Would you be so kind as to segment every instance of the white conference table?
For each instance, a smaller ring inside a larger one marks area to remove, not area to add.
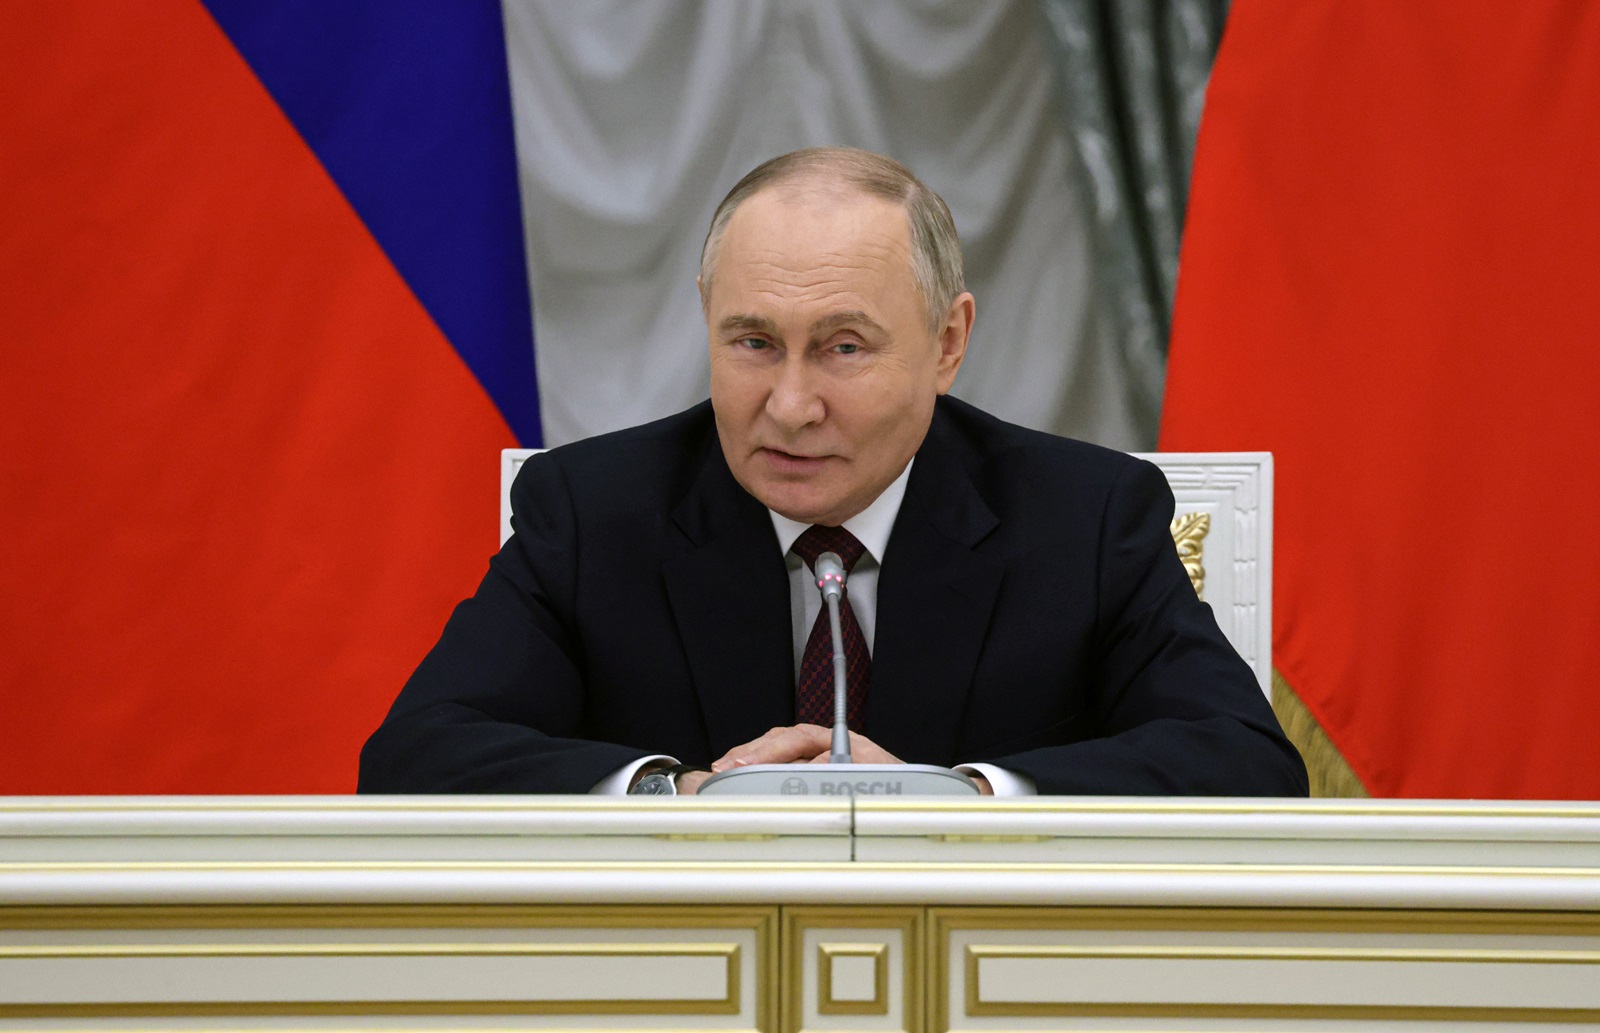
[[[1600,1027],[1600,804],[1043,798],[1020,800],[732,800],[482,797],[0,798],[0,1029],[367,1029],[1122,1030],[1575,1029]]]

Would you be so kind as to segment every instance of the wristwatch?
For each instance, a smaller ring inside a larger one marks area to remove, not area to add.
[[[687,772],[708,770],[700,766],[684,764],[678,764],[670,767],[655,770],[641,777],[628,791],[628,795],[677,795],[677,777]]]

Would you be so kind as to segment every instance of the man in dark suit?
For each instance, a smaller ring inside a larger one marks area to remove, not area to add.
[[[853,751],[856,762],[962,764],[986,792],[1304,795],[1306,774],[1245,665],[1192,590],[1168,535],[1173,500],[1158,469],[1122,454],[1008,425],[946,396],[963,359],[974,316],[947,208],[902,166],[867,152],[823,148],[774,158],[735,187],[712,220],[700,276],[711,347],[711,401],[663,421],[559,448],[527,462],[512,492],[514,532],[473,597],[462,603],[362,753],[361,791],[620,792],[653,767],[680,762],[703,767],[827,760],[829,737],[811,685],[818,664],[807,540],[848,541]],[[707,772],[679,774],[678,791],[693,792]]]

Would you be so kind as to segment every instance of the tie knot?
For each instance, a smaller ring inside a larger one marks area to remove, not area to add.
[[[848,531],[841,527],[832,527],[820,525],[812,525],[796,540],[791,550],[805,562],[808,568],[814,569],[815,560],[823,553],[830,551],[838,554],[847,572],[851,571],[865,552],[865,547]]]

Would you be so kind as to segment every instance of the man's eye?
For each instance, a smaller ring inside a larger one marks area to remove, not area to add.
[[[770,342],[760,338],[744,338],[736,342],[744,347],[753,350],[762,350],[770,347]]]
[[[835,346],[835,350],[841,354],[854,354],[860,350],[860,344],[852,342],[841,342]]]

